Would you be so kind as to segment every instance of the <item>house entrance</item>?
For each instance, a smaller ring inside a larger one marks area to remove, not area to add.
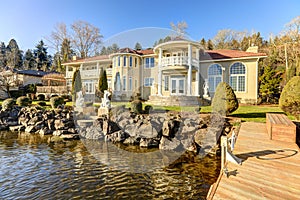
[[[185,76],[171,76],[171,94],[174,95],[184,95],[185,93]]]

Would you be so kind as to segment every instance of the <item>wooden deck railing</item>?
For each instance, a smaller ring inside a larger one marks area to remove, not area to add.
[[[53,94],[67,94],[70,89],[69,87],[65,86],[37,86],[37,93]]]

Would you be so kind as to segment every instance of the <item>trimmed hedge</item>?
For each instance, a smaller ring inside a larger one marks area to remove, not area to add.
[[[281,109],[289,114],[293,115],[297,120],[300,120],[300,76],[294,76],[285,86],[282,91],[279,101],[279,105]]]
[[[36,103],[40,106],[46,106],[47,105],[46,102],[42,101],[38,101],[40,102]]]
[[[24,96],[20,96],[22,97],[18,97],[16,101],[16,104],[19,106],[28,106],[31,102],[31,101],[28,97]]]
[[[141,114],[143,111],[142,106],[143,108],[142,102],[139,100],[135,100],[131,102],[131,111],[137,114]]]
[[[56,97],[53,97],[50,99],[50,103],[53,109],[58,107],[60,105],[64,105],[64,103],[65,103],[63,98],[58,96],[54,96]]]
[[[239,105],[238,101],[234,92],[230,85],[224,82],[220,82],[222,83],[219,83],[216,89],[215,94],[212,101],[212,110],[213,112],[217,112],[224,115],[228,115],[228,114],[233,112],[238,109]]]
[[[44,101],[45,99],[45,95],[44,94],[41,94],[37,95],[37,100],[40,101]]]
[[[5,110],[10,110],[14,105],[15,104],[15,100],[12,98],[7,98],[9,99],[5,99],[2,103],[2,110],[7,111]]]

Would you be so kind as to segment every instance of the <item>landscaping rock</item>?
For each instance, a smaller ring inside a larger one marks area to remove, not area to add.
[[[114,143],[121,142],[122,142],[127,138],[129,137],[129,134],[125,133],[125,132],[121,130],[110,134],[108,134],[106,135],[105,138],[106,141],[110,141]]]
[[[34,133],[36,130],[34,125],[29,125],[31,126],[27,126],[25,129],[25,132],[28,133]]]
[[[24,131],[25,130],[25,126],[23,125],[19,125],[15,126],[10,126],[9,129],[10,131],[15,132],[20,131]]]
[[[178,148],[181,144],[181,142],[176,138],[169,139],[165,137],[162,137],[160,141],[159,148],[161,150],[174,150]]]
[[[159,141],[152,138],[141,138],[140,143],[140,147],[147,148],[157,148],[159,145]]]

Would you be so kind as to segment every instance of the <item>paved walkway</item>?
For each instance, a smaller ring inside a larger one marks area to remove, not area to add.
[[[234,151],[234,154],[243,159],[242,165],[237,165],[232,163],[228,163],[229,178],[224,175],[220,176],[218,181],[214,186],[207,199],[237,199],[241,200],[246,199],[270,199],[274,200],[291,199],[300,199],[300,158],[299,147],[295,144],[270,140],[266,131],[266,125],[262,123],[247,122],[242,124],[238,137]]]

